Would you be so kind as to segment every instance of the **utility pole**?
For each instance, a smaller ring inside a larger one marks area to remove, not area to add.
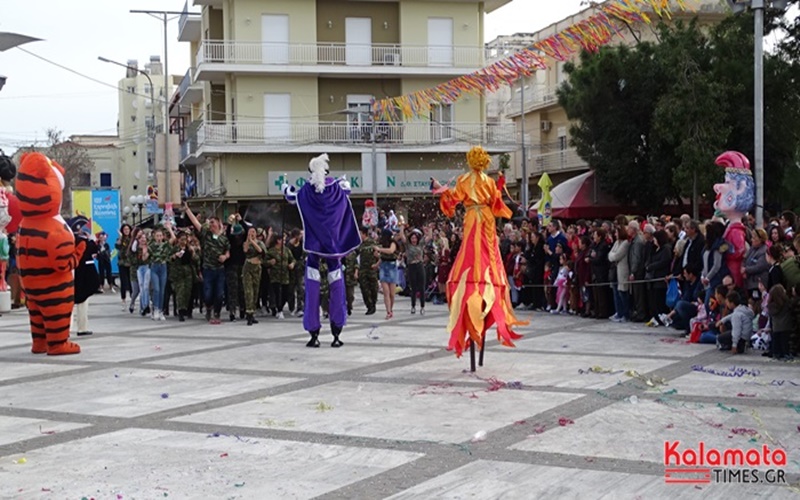
[[[164,150],[165,166],[166,170],[165,175],[165,184],[164,189],[165,199],[167,203],[171,203],[171,174],[169,148],[170,131],[169,122],[169,102],[170,96],[166,94],[169,92],[170,78],[168,66],[168,26],[169,16],[190,15],[200,15],[200,13],[183,12],[173,11],[139,10],[131,10],[130,13],[139,14],[147,14],[159,19],[163,22],[164,37],[164,82],[163,89],[164,95],[162,101],[164,108]],[[154,128],[156,123],[153,123]]]
[[[153,82],[148,72],[132,66],[108,59],[99,55],[97,60],[126,68],[126,69],[133,70],[146,77],[149,83],[150,87],[151,111],[152,143],[152,159],[155,163],[156,152],[155,129],[155,108],[156,102],[154,96],[155,95]],[[147,178],[146,174],[145,176],[141,178],[143,180]]]

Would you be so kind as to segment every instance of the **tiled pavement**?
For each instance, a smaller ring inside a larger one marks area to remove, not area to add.
[[[400,299],[392,322],[356,309],[343,335],[344,348],[331,349],[326,335],[321,349],[308,349],[299,319],[265,319],[251,328],[240,322],[211,326],[199,321],[157,323],[123,312],[117,300],[107,294],[92,299],[90,324],[96,335],[80,340],[84,353],[58,359],[30,354],[25,314],[20,310],[0,317],[0,498],[360,498],[794,498],[800,481],[800,365],[768,361],[756,353],[733,357],[707,346],[689,345],[667,330],[522,312],[533,321],[515,350],[492,345],[487,350],[485,367],[468,374],[468,360],[446,352],[446,309],[431,305],[425,318],[408,314],[408,299]],[[784,471],[790,485],[738,484],[671,485],[664,482],[664,441],[678,439],[689,448],[704,440],[707,448],[783,447],[790,457]],[[757,371],[738,378],[707,372],[726,371],[733,366]]]

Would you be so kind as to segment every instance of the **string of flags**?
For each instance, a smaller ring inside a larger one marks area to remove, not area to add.
[[[431,88],[401,96],[372,101],[372,108],[376,121],[393,122],[429,116],[433,104],[452,103],[467,95],[480,95],[486,92],[494,92],[504,85],[510,85],[523,76],[530,76],[535,70],[548,68],[548,60],[566,61],[581,50],[596,52],[603,46],[609,44],[619,32],[619,23],[632,24],[639,23],[652,24],[654,16],[661,18],[671,18],[674,6],[683,11],[687,10],[686,0],[616,0],[597,6],[598,12],[590,17],[530,46],[473,73],[456,78]]]

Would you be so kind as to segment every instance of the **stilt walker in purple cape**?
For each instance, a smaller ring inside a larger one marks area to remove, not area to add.
[[[320,321],[320,279],[327,279],[329,283],[329,314],[333,338],[332,347],[339,347],[343,345],[339,337],[346,322],[346,290],[340,259],[353,251],[362,243],[353,209],[349,198],[350,186],[346,179],[334,179],[327,176],[329,172],[328,155],[324,154],[311,160],[309,164],[310,179],[299,191],[287,184],[281,187],[287,201],[297,205],[303,224],[305,235],[303,242],[307,257],[305,281],[305,304],[303,324],[311,337],[306,347],[319,347]],[[322,278],[319,269],[320,259],[326,259],[328,275]]]

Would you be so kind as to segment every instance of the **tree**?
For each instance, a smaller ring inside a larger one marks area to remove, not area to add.
[[[713,162],[716,155],[727,149],[739,150],[753,160],[753,16],[733,16],[705,32],[694,23],[657,27],[659,43],[642,42],[633,47],[605,47],[597,54],[582,54],[580,66],[568,64],[565,68],[571,79],[559,89],[559,99],[570,119],[576,121],[572,128],[572,142],[579,154],[594,169],[601,187],[623,203],[635,203],[643,210],[655,210],[666,200],[680,200],[696,194],[713,198],[712,185],[722,179],[722,172]],[[800,106],[798,54],[791,51],[800,44],[783,44],[777,53],[765,57],[765,199],[792,204],[797,191],[790,191],[783,182],[787,168],[796,164],[800,145]]]
[[[573,123],[570,130],[573,144],[582,158],[594,169],[600,188],[608,192],[623,204],[636,204],[644,210],[660,208],[663,200],[674,196],[669,173],[657,169],[653,162],[652,119],[656,106],[653,96],[664,94],[667,78],[661,66],[653,63],[655,56],[654,44],[644,43],[634,49],[624,46],[602,48],[598,54],[581,53],[579,65],[565,64],[565,72],[571,77],[558,91],[559,100]]]
[[[63,167],[64,171],[64,181],[65,185],[62,206],[62,214],[69,217],[73,216],[72,209],[72,188],[87,187],[91,186],[91,172],[94,166],[94,162],[89,156],[86,148],[70,140],[64,140],[62,132],[54,127],[46,131],[47,138],[45,148],[32,147],[19,149],[26,151],[35,151],[43,153]]]

